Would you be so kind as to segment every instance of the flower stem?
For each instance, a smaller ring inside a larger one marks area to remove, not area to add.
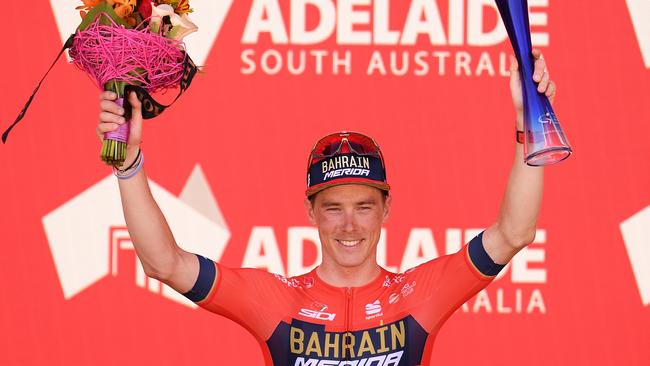
[[[101,158],[106,164],[118,167],[122,165],[126,157],[126,150],[128,138],[129,122],[127,121],[122,128],[122,133],[107,133],[104,138],[101,151]],[[104,85],[105,90],[112,91],[118,95],[118,101],[125,97],[124,94],[125,82],[116,80],[112,80]]]

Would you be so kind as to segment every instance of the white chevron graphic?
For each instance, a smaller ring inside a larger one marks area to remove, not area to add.
[[[70,299],[110,274],[114,276],[118,275],[118,257],[126,251],[133,251],[123,216],[118,185],[115,177],[110,175],[46,215],[42,221],[52,254],[64,297]],[[153,181],[149,181],[153,196],[164,214],[176,240],[183,249],[219,261],[230,237],[229,230],[200,167],[197,164],[178,198]],[[147,279],[140,263],[136,259],[136,277],[133,283],[169,299],[191,307],[195,305],[172,289],[152,279]]]
[[[646,306],[650,305],[650,206],[649,206],[635,214],[620,224],[620,227],[634,275],[643,304]]]
[[[639,45],[643,59],[644,59],[645,67],[650,69],[650,0],[626,0],[628,8]]]

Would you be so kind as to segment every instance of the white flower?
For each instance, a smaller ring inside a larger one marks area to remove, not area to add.
[[[182,15],[174,14],[170,16],[170,20],[172,24],[172,29],[167,33],[166,37],[172,39],[179,40],[183,39],[187,35],[197,31],[198,27],[194,23],[189,20],[187,13],[185,13]]]
[[[168,4],[161,4],[156,6],[152,6],[152,12],[151,17],[149,21],[149,26],[150,30],[154,33],[160,33],[160,26],[162,22],[163,17],[176,15],[172,6]]]

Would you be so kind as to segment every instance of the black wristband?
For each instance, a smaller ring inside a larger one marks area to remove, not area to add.
[[[516,142],[522,144],[524,143],[524,131],[522,131],[516,130]]]
[[[115,169],[119,172],[125,172],[132,168],[137,162],[139,158],[141,153],[141,149],[139,148],[135,159],[134,160],[127,168],[123,169]]]

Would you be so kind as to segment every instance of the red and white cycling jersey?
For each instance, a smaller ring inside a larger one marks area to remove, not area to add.
[[[256,269],[231,269],[200,257],[201,273],[192,294],[186,295],[208,310],[236,321],[255,336],[263,350],[266,365],[317,366],[335,365],[342,366],[411,366],[428,364],[435,337],[441,326],[457,308],[479,291],[488,285],[502,266],[495,265],[484,252],[480,235],[457,253],[440,257],[400,274],[391,273],[383,269],[377,278],[363,287],[341,288],[331,286],[321,280],[315,270],[300,276],[287,278]]]

